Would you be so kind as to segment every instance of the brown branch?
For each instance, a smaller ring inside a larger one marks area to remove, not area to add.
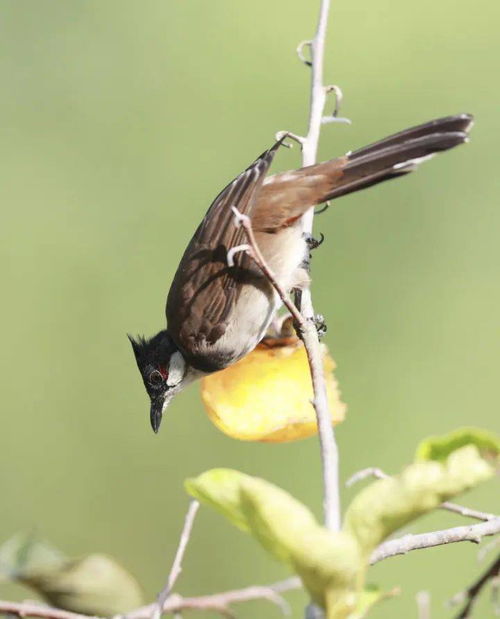
[[[500,533],[500,517],[493,520],[472,525],[456,527],[443,530],[420,534],[411,535],[407,535],[403,537],[385,542],[378,547],[372,554],[370,560],[371,565],[393,556],[405,554],[413,550],[429,548],[441,545],[458,542],[467,541],[475,543],[479,543],[483,537],[494,535]]]
[[[472,518],[483,521],[489,521],[494,520],[499,517],[494,514],[480,511],[448,501],[444,501],[439,507],[440,508],[463,516]],[[371,467],[359,471],[350,477],[346,482],[345,486],[350,487],[356,483],[369,477],[374,477],[378,479],[385,479],[391,477],[380,469],[375,467]]]
[[[174,560],[166,582],[157,599],[157,603],[153,605],[153,609],[151,615],[152,619],[160,619],[164,605],[172,591],[176,581],[182,570],[182,562],[191,533],[194,522],[200,503],[196,500],[191,500],[185,519],[183,528]]]
[[[464,591],[458,593],[451,599],[449,603],[454,606],[465,602],[465,605],[455,619],[466,619],[470,616],[474,605],[481,591],[488,582],[500,575],[500,554],[495,561],[484,572],[475,582]]]
[[[286,616],[290,614],[288,605],[280,594],[299,588],[303,585],[298,577],[293,577],[267,586],[252,586],[237,590],[232,590],[210,595],[194,597],[185,597],[175,594],[169,596],[162,609],[162,613],[175,614],[187,610],[213,611],[228,617],[232,617],[231,605],[260,599],[271,601],[277,605]],[[0,614],[9,614],[21,617],[36,617],[42,619],[89,619],[89,615],[84,615],[40,604],[28,602],[12,602],[0,600]],[[134,610],[122,617],[124,619],[149,619],[158,605],[154,603]],[[102,619],[95,617],[91,619]]]

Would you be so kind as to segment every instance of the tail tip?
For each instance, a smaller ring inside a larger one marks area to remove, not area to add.
[[[464,126],[463,131],[467,133],[471,130],[475,122],[475,119],[473,114],[469,113],[463,113],[457,116],[466,123]]]

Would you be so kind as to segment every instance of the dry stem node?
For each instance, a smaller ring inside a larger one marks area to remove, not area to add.
[[[278,141],[286,139],[287,137],[295,141],[299,144],[302,150],[305,138],[289,131],[280,131],[275,134],[276,141]],[[292,148],[293,145],[284,141],[282,141],[281,145],[287,148]]]
[[[327,201],[323,206],[318,209],[316,209],[314,214],[317,215],[322,214],[328,210],[331,204],[330,201]]]
[[[325,93],[327,94],[334,93],[335,99],[335,106],[333,116],[337,116],[343,99],[343,93],[341,89],[338,85],[326,85],[325,88]]]
[[[304,52],[304,48],[308,47],[311,55],[312,41],[310,40],[302,40],[298,45],[296,49],[297,54],[299,59],[300,60],[307,66],[311,67],[312,66],[312,62],[305,57]]]
[[[336,85],[329,85],[325,87],[325,94],[327,95],[333,93],[335,101],[334,106],[333,112],[331,116],[324,116],[321,121],[323,125],[324,124],[335,122],[347,124],[352,124],[351,120],[347,118],[339,117],[338,116],[343,99],[343,93],[340,87]]]

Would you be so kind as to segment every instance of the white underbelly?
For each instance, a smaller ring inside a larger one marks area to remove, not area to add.
[[[277,293],[269,288],[266,283],[262,288],[252,285],[246,285],[241,292],[231,313],[231,319],[225,333],[217,342],[217,348],[221,351],[231,351],[235,356],[235,360],[242,357],[252,350],[264,336],[271,322],[282,303]],[[300,227],[296,225],[281,231],[275,235],[261,233],[256,235],[256,239],[267,263],[281,286],[288,292],[293,288],[300,287],[307,281],[307,276],[301,267],[307,252],[307,246],[303,238]]]

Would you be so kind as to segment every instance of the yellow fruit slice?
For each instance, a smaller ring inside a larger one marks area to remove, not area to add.
[[[219,372],[204,377],[201,384],[202,399],[210,419],[223,432],[233,438],[250,441],[283,442],[305,438],[317,433],[316,417],[311,401],[313,394],[308,362],[303,343],[294,337],[290,338],[264,340],[257,348],[237,363]],[[333,424],[339,423],[344,419],[346,407],[341,401],[333,371],[335,364],[325,345],[321,344],[328,396]]]

